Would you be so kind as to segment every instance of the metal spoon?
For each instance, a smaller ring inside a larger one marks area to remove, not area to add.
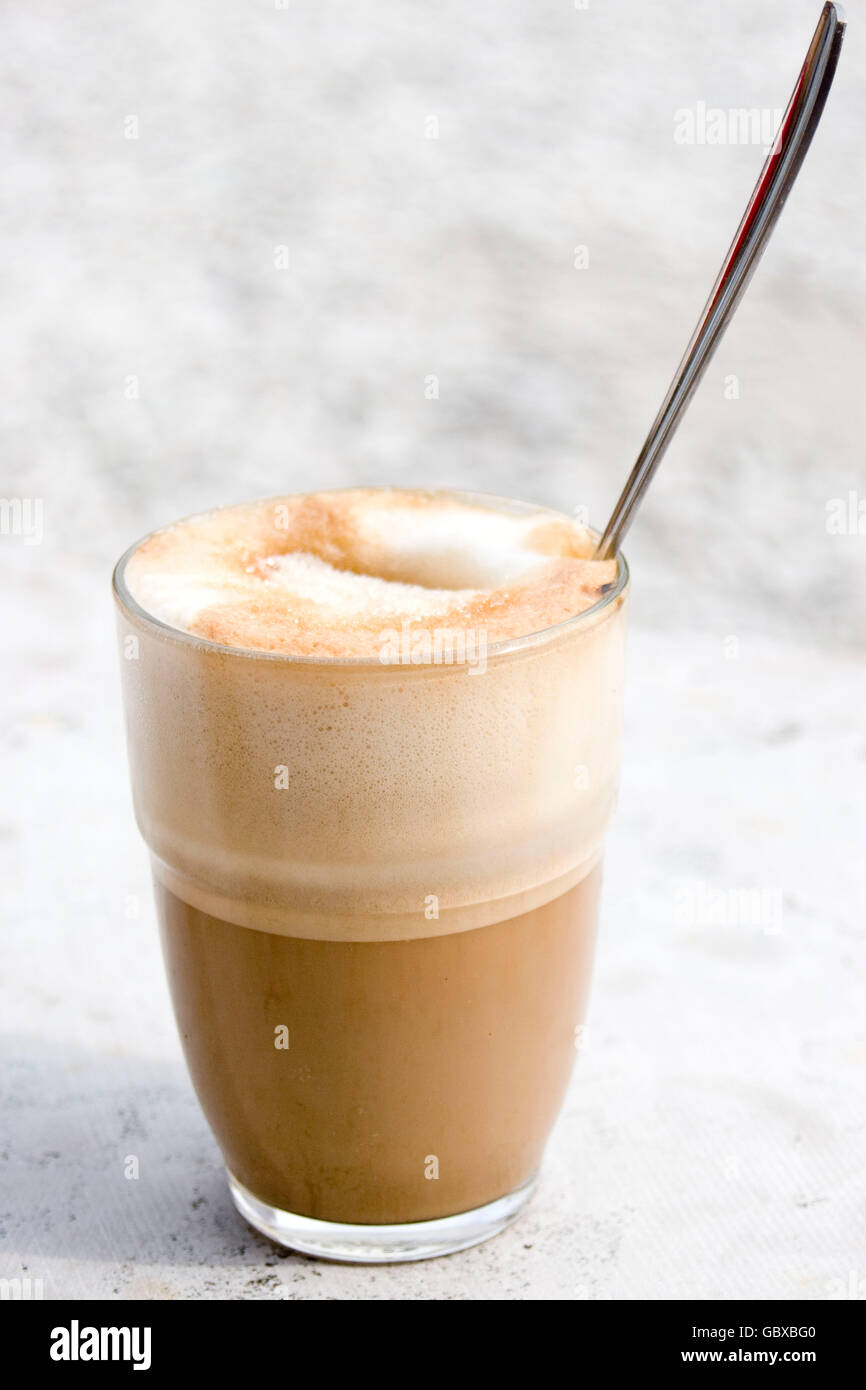
[[[845,16],[840,4],[825,3],[790,102],[743,217],[685,353],[595,552],[596,559],[608,559],[616,553],[636,510],[702,376],[739,303],[794,182],[819,121],[835,73],[845,28]]]

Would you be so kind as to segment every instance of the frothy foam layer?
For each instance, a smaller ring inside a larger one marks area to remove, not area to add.
[[[522,915],[566,892],[596,866],[616,796],[626,587],[575,624],[553,625],[595,602],[616,568],[587,559],[592,537],[561,515],[445,494],[357,491],[250,504],[179,523],[148,538],[129,558],[119,586],[119,630],[136,813],[159,879],[173,894],[212,917],[269,932],[325,940],[382,941],[449,934]],[[486,652],[485,660],[454,660],[399,650],[383,662],[381,635],[405,622],[417,628],[486,631],[485,642],[553,629],[528,643]],[[174,639],[123,598],[123,578],[141,606],[171,625],[214,639],[221,645]],[[260,660],[258,651],[374,657],[368,661]]]
[[[126,583],[142,608],[167,624],[227,646],[315,657],[369,658],[381,655],[385,631],[408,624],[414,629],[474,630],[489,645],[543,630],[596,604],[616,581],[616,561],[592,561],[593,541],[587,529],[552,511],[505,511],[445,494],[370,489],[281,498],[229,508],[168,527],[145,540],[126,564]]]

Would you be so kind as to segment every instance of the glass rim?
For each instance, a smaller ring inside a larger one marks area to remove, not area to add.
[[[134,554],[145,542],[169,528],[239,507],[261,505],[309,495],[309,490],[226,504],[187,515],[141,536],[123,552],[112,573],[112,591],[120,607],[142,622],[180,643],[208,651],[252,659],[319,667],[393,670],[393,663],[381,661],[378,656],[363,657],[315,656],[277,651],[270,651],[216,642],[166,622],[147,610],[130,592],[125,579],[126,566]],[[629,568],[622,550],[616,553],[617,573],[612,588],[588,608],[541,629],[486,645],[486,658],[505,656],[553,641],[560,635],[580,627],[612,605],[625,593],[629,580]],[[354,487],[343,486],[317,490],[324,495],[357,491],[417,494],[421,492],[456,498],[474,505],[499,504],[499,510],[517,512],[546,512],[558,519],[568,515],[554,508],[499,494],[452,488],[420,489],[416,487],[360,486]],[[410,669],[425,670],[430,663],[412,663]],[[601,533],[587,525],[590,535],[598,539]]]

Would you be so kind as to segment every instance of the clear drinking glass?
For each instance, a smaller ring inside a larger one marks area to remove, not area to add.
[[[486,1239],[514,1220],[531,1196],[547,1140],[567,1088],[589,991],[604,837],[613,811],[618,778],[627,565],[620,555],[615,583],[593,608],[543,631],[485,648],[482,634],[468,634],[462,662],[450,649],[419,653],[401,632],[383,659],[312,659],[222,646],[168,626],[141,608],[124,579],[134,545],[116,567],[114,580],[133,794],[138,825],[150,850],[165,959],[181,1041],[200,1102],[224,1155],[234,1204],[254,1227],[285,1246],[318,1256],[364,1262],[411,1260],[447,1253]],[[519,513],[537,509],[509,500],[456,492],[462,501]]]

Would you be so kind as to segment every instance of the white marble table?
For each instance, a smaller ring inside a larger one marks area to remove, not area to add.
[[[489,1298],[826,1297],[838,1280],[862,1279],[863,1076],[866,1036],[862,1007],[862,862],[852,833],[862,808],[864,674],[847,659],[825,657],[817,680],[813,653],[787,644],[742,642],[737,660],[726,656],[723,636],[681,632],[662,639],[632,633],[624,789],[609,852],[596,988],[585,1048],[552,1146],[539,1196],[518,1225],[483,1247],[419,1266],[353,1269],[280,1253],[246,1227],[231,1207],[216,1150],[186,1078],[162,977],[144,855],[131,821],[108,641],[94,667],[53,675],[50,709],[21,720],[8,779],[30,878],[5,934],[4,1009],[9,1097],[4,1158],[2,1274],[43,1279],[46,1296],[134,1297]],[[128,1155],[139,1158],[139,1180],[123,1177]],[[61,711],[76,689],[81,697],[74,720]]]

